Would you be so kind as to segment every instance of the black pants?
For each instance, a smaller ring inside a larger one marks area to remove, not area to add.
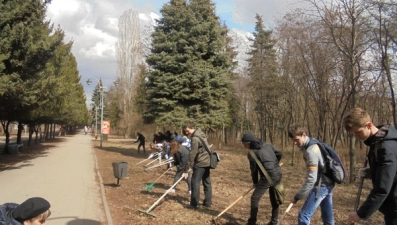
[[[269,183],[265,180],[264,179],[260,179],[256,186],[256,187],[251,197],[251,206],[250,217],[248,221],[248,225],[255,225],[257,221],[257,217],[259,205],[259,202],[261,198],[269,188],[269,195],[272,208],[271,218],[271,222],[275,224],[277,224],[278,215],[279,211],[279,204],[277,203],[275,198],[273,188],[275,187],[270,187]]]
[[[200,194],[200,181],[202,182],[204,189],[205,199],[204,197],[203,205],[207,206],[211,206],[212,202],[212,189],[210,177],[210,168],[208,167],[203,167],[205,168],[195,166],[193,169],[193,172],[191,180],[191,198],[190,205],[193,206],[199,206]]]
[[[396,200],[394,199],[387,198],[383,203],[379,210],[384,216],[385,225],[397,225],[397,207],[396,209],[397,203],[397,198]],[[392,190],[394,190],[393,188]]]
[[[138,146],[138,151],[140,154],[140,150],[141,146],[143,146],[144,154],[146,152],[145,147],[145,142],[140,142]]]

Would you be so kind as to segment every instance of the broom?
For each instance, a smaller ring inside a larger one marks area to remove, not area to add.
[[[152,183],[144,186],[143,189],[143,190],[150,191],[154,188],[154,186],[159,179],[164,176],[167,172],[167,171],[171,169],[171,167],[169,168]]]

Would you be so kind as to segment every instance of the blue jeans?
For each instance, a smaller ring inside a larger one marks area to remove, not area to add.
[[[320,192],[317,198],[316,197],[318,187],[314,187],[309,193],[306,200],[299,213],[298,218],[298,225],[310,225],[310,220],[316,209],[320,204],[321,212],[321,217],[324,225],[334,225],[335,223],[333,213],[332,192],[334,187],[320,186]]]

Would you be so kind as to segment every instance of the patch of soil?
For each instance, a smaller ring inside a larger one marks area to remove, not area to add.
[[[211,179],[213,191],[213,203],[210,209],[201,208],[197,210],[188,209],[184,207],[189,205],[190,196],[187,192],[187,186],[185,182],[179,182],[175,193],[170,193],[163,197],[166,190],[172,186],[175,169],[167,172],[156,183],[155,181],[168,169],[164,166],[145,171],[144,165],[152,161],[150,159],[137,165],[136,164],[148,158],[149,152],[138,154],[137,145],[130,139],[110,139],[103,143],[103,147],[99,149],[99,141],[93,141],[101,175],[105,189],[107,201],[110,209],[114,225],[125,225],[129,224],[140,225],[187,224],[194,225],[209,224],[230,225],[245,224],[249,217],[251,192],[242,198],[215,221],[213,219],[252,187],[248,161],[246,156],[247,150],[242,147],[240,143],[235,143],[235,146],[217,150],[222,159],[215,170],[211,170]],[[286,202],[281,206],[280,217],[284,213],[289,204],[290,200],[304,181],[306,173],[302,156],[298,152],[294,167],[290,165],[292,154],[290,149],[283,152],[283,179],[286,192]],[[341,225],[347,225],[348,214],[353,211],[354,204],[357,192],[357,181],[353,184],[336,185],[333,199],[336,224]],[[260,207],[258,215],[258,224],[267,224],[270,218],[271,210],[270,202],[267,192],[260,201]],[[128,162],[128,176],[120,180],[120,186],[116,186],[117,180],[113,174],[112,162]],[[287,225],[296,224],[297,215],[304,201],[299,201],[286,216],[282,224]],[[357,224],[383,224],[382,216],[377,212],[371,219]],[[312,218],[311,224],[322,224],[319,208]],[[370,181],[366,180],[362,195],[361,202],[365,199],[370,189]],[[154,183],[154,189],[149,191],[145,190],[146,185]],[[203,185],[200,186],[201,202],[203,199]],[[151,207],[162,197],[156,206]]]

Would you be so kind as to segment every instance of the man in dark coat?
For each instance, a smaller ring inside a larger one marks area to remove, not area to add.
[[[205,197],[203,202],[203,206],[207,207],[211,207],[212,201],[212,189],[210,177],[210,157],[209,153],[205,149],[204,145],[208,146],[206,135],[202,132],[200,128],[196,129],[193,122],[187,122],[183,127],[184,132],[191,138],[191,149],[188,161],[185,168],[183,175],[186,180],[188,177],[188,172],[191,168],[193,171],[191,181],[191,197],[190,204],[189,208],[196,209],[199,207],[200,193],[200,180],[203,184]]]
[[[397,183],[396,179],[397,167],[397,131],[393,126],[389,125],[375,126],[372,121],[368,113],[364,110],[360,108],[353,108],[344,119],[344,125],[346,130],[354,134],[356,138],[363,141],[370,149],[368,154],[369,170],[365,168],[360,169],[360,176],[367,177],[367,172],[372,181],[373,188],[366,199],[356,212],[349,214],[348,223],[354,223],[363,219],[367,219],[378,210],[384,215],[385,225],[397,225]]]
[[[255,187],[255,189],[251,197],[251,206],[250,217],[248,221],[247,225],[255,225],[257,221],[257,217],[259,205],[259,202],[264,193],[269,189],[269,195],[272,208],[271,220],[267,225],[276,225],[278,221],[279,204],[276,200],[274,193],[274,186],[270,186],[269,182],[264,174],[253,157],[249,152],[247,156],[249,161],[252,180]],[[282,172],[279,163],[282,157],[282,153],[280,151],[270,144],[263,142],[247,131],[242,138],[242,142],[245,148],[253,151],[256,156],[261,164],[268,174],[274,185],[280,184],[282,176]],[[258,176],[260,177],[258,180]]]

